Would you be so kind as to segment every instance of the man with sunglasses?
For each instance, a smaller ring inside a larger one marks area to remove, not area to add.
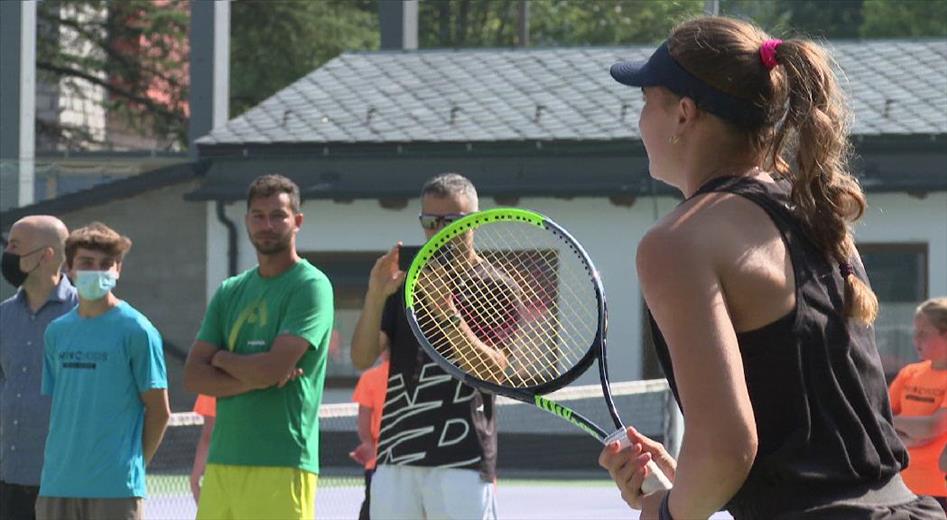
[[[436,365],[421,349],[409,326],[402,303],[405,273],[399,269],[400,243],[377,260],[371,272],[364,305],[352,340],[351,357],[356,368],[365,369],[374,363],[381,351],[387,348],[390,354],[389,378],[378,445],[377,468],[371,483],[370,517],[374,520],[389,518],[496,518],[495,493],[496,434],[493,395],[484,394],[454,379]],[[468,179],[456,173],[444,173],[431,179],[422,187],[420,223],[427,240],[446,225],[478,209],[477,191]]]
[[[0,303],[0,423],[0,519],[33,519],[39,486],[50,413],[50,398],[40,393],[44,348],[44,334],[48,324],[74,308],[78,302],[76,290],[61,270],[65,260],[64,247],[68,232],[66,227],[58,218],[42,215],[23,217],[11,227],[7,244],[2,256],[2,274],[7,283],[19,289],[14,296]]]

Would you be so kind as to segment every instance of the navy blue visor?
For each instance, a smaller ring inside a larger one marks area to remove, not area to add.
[[[667,43],[665,41],[651,56],[646,62],[620,62],[613,65],[610,70],[612,77],[622,84],[638,87],[663,86],[679,96],[693,99],[700,108],[746,128],[755,128],[764,121],[765,114],[761,107],[748,100],[735,97],[716,89],[685,70],[670,54]]]

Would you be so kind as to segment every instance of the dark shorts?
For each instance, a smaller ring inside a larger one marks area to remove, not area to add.
[[[0,480],[0,520],[34,520],[35,504],[39,490],[39,486],[31,486],[7,483]]]
[[[141,520],[143,516],[142,498],[138,497],[120,498],[86,498],[46,497],[40,496],[36,502],[36,520],[96,520],[100,519],[129,520]]]

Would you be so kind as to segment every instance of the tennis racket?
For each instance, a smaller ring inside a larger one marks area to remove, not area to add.
[[[406,313],[412,330],[426,353],[448,373],[472,387],[529,403],[576,426],[604,444],[619,441],[623,447],[630,444],[610,391],[606,358],[607,314],[603,288],[598,274],[585,250],[567,231],[543,215],[529,210],[500,208],[470,214],[443,228],[420,249],[407,271],[404,296]],[[617,430],[610,434],[579,413],[543,396],[571,383],[597,361],[606,406]],[[671,488],[671,483],[652,460],[642,490],[646,493]]]

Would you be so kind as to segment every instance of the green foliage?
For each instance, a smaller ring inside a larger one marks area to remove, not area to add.
[[[168,144],[182,146],[186,143],[188,0],[45,0],[38,3],[37,71],[42,80],[67,90],[64,94],[81,98],[90,83],[105,90],[110,117],[120,116],[125,125]],[[230,114],[238,115],[345,51],[377,49],[379,40],[377,0],[234,0],[231,6]],[[947,37],[947,0],[718,0],[721,14],[750,19],[774,35],[797,33],[824,38]],[[542,47],[660,42],[677,22],[703,13],[705,0],[528,0],[529,44]],[[420,48],[509,47],[517,45],[520,0],[419,0],[419,44]],[[87,129],[38,121],[38,133],[72,149],[98,145]]]
[[[722,14],[751,20],[769,32],[776,35],[799,34],[812,37],[837,39],[876,38],[947,37],[947,0],[720,0],[720,10]]]
[[[860,35],[865,38],[894,37],[947,37],[947,0],[865,0],[864,7],[864,22],[860,29]]]
[[[550,0],[531,3],[531,39],[536,45],[555,46],[578,45],[606,45],[636,43],[656,43],[664,40],[675,25],[687,19],[703,14],[704,0],[602,0],[591,2],[584,2],[572,0]]]
[[[637,42],[653,42],[662,39],[677,22],[702,13],[704,0],[529,0],[528,5],[530,46],[602,45]],[[519,0],[422,0],[419,4],[419,46],[423,48],[502,47],[514,46],[518,44]]]
[[[37,4],[37,75],[42,82],[60,86],[62,95],[77,99],[88,99],[89,84],[104,90],[107,99],[103,102],[114,121],[168,143],[183,142],[186,137],[187,76],[181,65],[187,61],[186,43],[188,24],[188,12],[185,0],[166,0],[160,3],[147,0],[127,0],[119,3],[102,0],[46,0]],[[85,127],[38,120],[37,129],[40,136],[73,149],[102,145]],[[150,95],[156,91],[162,92],[160,96]]]
[[[777,0],[777,8],[786,15],[786,20],[790,30],[799,31],[810,36],[820,38],[844,38],[849,39],[859,37],[859,28],[863,22],[863,0],[833,0],[829,2],[822,0]]]
[[[378,16],[376,3],[371,0],[323,0],[319,1],[299,0],[287,1],[236,0],[231,5],[231,48],[230,113],[237,116],[344,51],[373,49],[379,46]]]

